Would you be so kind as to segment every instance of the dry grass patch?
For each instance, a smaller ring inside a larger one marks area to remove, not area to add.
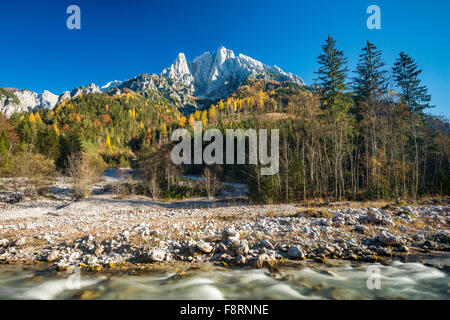
[[[300,210],[293,215],[293,216],[297,217],[314,218],[327,218],[331,219],[334,215],[325,209],[309,208],[308,209],[304,209]]]

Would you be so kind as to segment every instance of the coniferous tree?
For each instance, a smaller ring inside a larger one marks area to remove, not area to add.
[[[317,71],[322,101],[322,105],[329,130],[329,135],[326,137],[325,142],[330,150],[329,159],[329,164],[333,171],[329,180],[334,186],[334,194],[335,198],[342,198],[345,187],[344,171],[345,155],[347,152],[349,139],[353,135],[351,123],[353,121],[348,112],[352,106],[352,102],[348,89],[348,85],[346,81],[348,70],[346,65],[347,59],[342,51],[336,48],[336,41],[329,35],[326,44],[322,46],[323,53],[317,58],[320,65],[318,72]]]
[[[386,71],[384,70],[385,64],[382,59],[382,51],[376,49],[378,48],[368,40],[366,46],[362,49],[363,53],[360,55],[360,59],[358,63],[356,72],[357,76],[353,78],[354,82],[354,95],[356,103],[370,99],[376,99],[385,94],[387,90],[387,82]]]
[[[329,35],[326,41],[326,44],[322,46],[323,53],[319,55],[318,62],[320,65],[319,70],[315,73],[319,76],[316,80],[322,94],[322,101],[325,106],[328,105],[333,104],[346,93],[348,86],[346,82],[347,72],[348,74],[348,68],[346,67],[347,59],[344,55],[343,51],[336,49],[336,41]]]
[[[355,107],[354,112],[358,120],[357,126],[359,134],[356,138],[355,142],[359,152],[358,158],[353,161],[363,163],[364,171],[364,181],[368,193],[375,193],[378,197],[382,189],[381,185],[380,172],[379,160],[383,154],[383,144],[385,139],[380,134],[380,128],[386,115],[382,115],[385,111],[383,100],[387,92],[387,80],[386,71],[382,69],[386,66],[381,57],[381,50],[377,50],[375,45],[367,41],[366,45],[362,50],[353,81]]]
[[[47,157],[56,160],[59,158],[60,147],[59,142],[59,138],[55,130],[51,127],[43,127],[38,133],[36,139],[36,145],[37,151]]]
[[[420,113],[426,108],[432,107],[429,104],[431,97],[426,86],[421,86],[421,80],[417,77],[421,74],[422,70],[418,69],[418,66],[414,59],[405,53],[401,52],[393,67],[393,77],[396,84],[400,91],[400,100],[410,108],[415,113]]]
[[[80,154],[84,151],[83,146],[82,138],[80,133],[76,131],[72,131],[65,135],[61,135],[59,138],[60,151],[59,152],[59,157],[56,162],[58,168],[66,169],[68,160],[71,155],[75,155]]]

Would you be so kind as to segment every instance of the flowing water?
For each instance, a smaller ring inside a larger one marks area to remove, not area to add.
[[[320,264],[310,264],[299,267],[287,267],[273,273],[260,269],[236,269],[210,268],[206,270],[189,271],[182,275],[171,273],[148,273],[136,275],[112,275],[82,274],[78,277],[74,274],[58,273],[39,270],[25,270],[19,267],[7,266],[0,267],[0,299],[174,299],[331,299],[441,299],[450,300],[450,285],[449,270],[450,258],[428,259],[422,263],[411,263],[393,262],[389,265],[371,264],[353,264],[349,262],[340,262],[331,267]],[[379,290],[375,279],[373,270],[379,270]],[[368,282],[372,283],[372,289],[368,289]]]

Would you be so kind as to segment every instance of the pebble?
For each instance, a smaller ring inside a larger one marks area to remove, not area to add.
[[[194,228],[188,227],[174,219],[174,223],[161,228],[149,220],[158,221],[159,217],[208,216],[209,210],[199,209],[168,209],[164,211],[157,211],[134,210],[108,216],[107,225],[112,234],[111,238],[103,241],[97,239],[103,235],[98,231],[86,234],[98,225],[91,223],[91,215],[76,215],[83,230],[87,230],[84,237],[54,244],[58,238],[62,238],[66,235],[57,229],[57,220],[63,220],[65,224],[72,222],[70,215],[51,216],[52,221],[46,221],[45,226],[38,221],[2,225],[0,232],[7,236],[6,232],[27,229],[38,229],[38,234],[49,233],[38,237],[50,243],[44,248],[33,251],[21,246],[26,243],[26,239],[22,238],[11,244],[7,238],[0,240],[0,259],[13,261],[17,259],[38,260],[46,256],[48,261],[64,265],[78,265],[83,263],[104,265],[143,257],[149,261],[156,262],[175,260],[203,262],[210,260],[245,265],[255,262],[257,266],[262,267],[271,261],[285,257],[295,260],[309,258],[323,261],[326,257],[360,260],[377,252],[379,256],[389,257],[396,254],[408,253],[410,247],[421,246],[443,250],[448,249],[449,237],[449,230],[440,230],[447,224],[450,206],[441,206],[413,207],[409,209],[396,208],[378,209],[356,209],[350,208],[327,211],[333,219],[321,217],[302,217],[291,214],[299,210],[295,206],[283,215],[286,205],[280,205],[277,216],[256,216],[276,206],[261,206],[253,207],[237,206],[236,210],[245,218],[236,221],[192,220]],[[439,229],[431,228],[429,224],[415,235],[411,232],[416,226],[407,224],[405,220],[394,229],[388,225],[392,225],[391,216],[401,219],[400,212],[410,212],[405,216],[432,222],[440,225]],[[135,243],[132,235],[145,237],[143,244]],[[146,246],[147,241],[153,242],[153,248],[149,251]],[[197,241],[186,239],[216,239],[208,242],[203,240]],[[178,237],[175,241],[171,236],[175,230]],[[351,233],[341,226],[350,226]],[[146,223],[138,223],[140,218],[145,219]],[[378,232],[377,236],[370,235],[371,232]],[[394,251],[386,246],[396,246]],[[133,225],[127,226],[128,221],[133,221]],[[231,209],[227,208],[222,212],[226,213]],[[367,226],[368,222],[376,226]],[[42,228],[47,226],[51,231]],[[75,225],[71,229],[75,229],[79,226]],[[157,231],[151,231],[154,227]]]

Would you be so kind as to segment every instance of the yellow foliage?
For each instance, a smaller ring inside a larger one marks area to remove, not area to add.
[[[203,124],[203,126],[205,126],[206,128],[207,124],[207,115],[208,115],[206,110],[204,110],[201,114],[201,120]]]
[[[105,146],[106,149],[111,150],[112,148],[110,137],[109,134],[106,139]]]
[[[194,128],[195,121],[194,119],[194,115],[192,114],[190,114],[188,122],[189,122],[189,126],[192,128]]]
[[[201,117],[201,112],[198,110],[196,110],[194,114],[194,117],[196,121],[199,121]]]
[[[53,126],[53,128],[57,135],[59,136],[60,132],[58,128],[58,127],[57,123],[54,123]]]
[[[166,137],[167,135],[167,127],[165,123],[163,123],[161,129],[161,133],[163,137]]]
[[[180,127],[184,127],[186,123],[187,120],[185,116],[182,116],[179,120],[179,125]]]
[[[209,108],[208,113],[209,119],[213,122],[217,121],[216,120],[216,107],[213,105]]]
[[[129,109],[129,113],[132,118],[135,119],[136,119],[136,113],[134,107],[132,108],[134,109]]]

